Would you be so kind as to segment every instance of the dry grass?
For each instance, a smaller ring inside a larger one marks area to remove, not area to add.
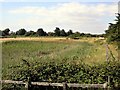
[[[60,38],[56,37],[57,38],[53,37],[55,38],[49,37],[20,37],[16,38],[0,38],[0,41],[19,41],[23,40],[34,41],[52,41],[61,40],[65,40],[67,38],[64,38],[60,37],[62,38],[58,37]]]
[[[4,42],[7,41],[60,41],[71,42],[75,42],[73,41],[78,42],[86,42],[93,43],[101,39],[97,38],[82,38],[77,40],[68,38],[66,37],[18,37],[16,38],[0,38],[0,41]],[[104,42],[105,42],[105,38],[104,40],[101,41]]]

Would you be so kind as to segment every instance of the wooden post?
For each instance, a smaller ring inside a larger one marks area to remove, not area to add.
[[[109,88],[111,83],[110,82],[110,76],[108,76],[108,86]]]
[[[106,61],[107,63],[109,58],[108,53],[108,47],[106,43]]]
[[[31,86],[31,81],[29,76],[28,79],[28,80],[25,85],[26,90],[30,90]]]
[[[25,87],[26,90],[28,90],[29,87],[28,82],[26,82]]]
[[[63,90],[67,90],[67,82],[64,82],[63,85]]]
[[[13,84],[13,90],[16,90],[16,86],[17,85]]]

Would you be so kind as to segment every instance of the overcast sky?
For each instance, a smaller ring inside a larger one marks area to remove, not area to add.
[[[16,31],[20,29],[20,28],[24,28],[28,31],[33,30],[33,31],[37,31],[38,28],[42,28],[47,32],[55,30],[55,27],[59,27],[61,29],[65,29],[65,31],[69,31],[67,30],[71,29],[75,32],[77,31],[87,33],[98,33],[96,34],[104,33],[105,29],[107,29],[108,25],[108,23],[113,22],[115,18],[115,13],[119,12],[118,11],[118,0],[109,0],[66,0],[62,1],[58,0],[34,0],[21,0],[17,1],[13,0],[0,0],[0,30],[2,30],[6,28],[10,28],[11,31]]]

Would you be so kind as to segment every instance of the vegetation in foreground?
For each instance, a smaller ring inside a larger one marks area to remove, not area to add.
[[[116,61],[102,64],[90,65],[86,64],[82,62],[78,64],[72,63],[59,63],[59,64],[54,62],[46,63],[40,63],[36,62],[30,63],[25,60],[22,61],[24,62],[19,65],[17,65],[15,67],[12,67],[13,71],[13,72],[8,75],[14,80],[20,80],[27,81],[29,76],[31,81],[36,81],[43,82],[41,81],[56,82],[62,82],[75,83],[79,83],[83,84],[84,83],[88,84],[97,83],[101,84],[106,82],[108,81],[108,77],[109,75],[112,80],[111,79],[111,83],[114,83],[116,85],[120,84],[120,62]],[[17,71],[16,68],[16,67],[17,66]]]
[[[3,46],[2,50],[3,56],[3,79],[7,79],[6,77],[9,72],[11,72],[11,69],[8,70],[8,67],[15,65],[19,65],[21,62],[21,60],[26,60],[31,63],[35,62],[42,63],[55,62],[56,64],[59,63],[63,62],[66,63],[73,63],[77,64],[81,63],[81,61],[87,64],[92,65],[100,63],[102,64],[103,63],[106,61],[106,48],[105,43],[99,40],[93,43],[85,42],[66,41],[57,41],[53,42],[37,41],[13,41],[3,42]],[[117,51],[115,50],[115,46],[111,45],[109,45],[116,60],[117,60]],[[113,60],[113,56],[112,58],[109,51],[108,50],[109,60]],[[9,77],[8,79],[10,79]]]
[[[108,77],[110,77],[110,84],[107,84],[111,87],[120,87],[120,62],[115,62],[117,61],[102,64],[98,64],[94,65],[91,66],[82,62],[80,64],[70,63],[60,63],[58,64],[53,62],[49,63],[40,63],[36,62],[30,63],[25,60],[22,61],[24,62],[20,64],[13,67],[13,66],[11,67],[12,71],[12,72],[9,73],[8,78],[9,76],[12,80],[16,80],[29,81],[27,80],[34,82],[56,82],[54,83],[59,82],[60,83],[64,82],[73,83],[90,84],[102,84],[108,81]],[[31,90],[35,90],[37,89],[33,89]],[[9,86],[10,87],[13,85]]]

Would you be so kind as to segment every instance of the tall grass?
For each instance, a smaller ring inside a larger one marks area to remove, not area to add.
[[[104,44],[93,43],[83,42],[65,42],[67,41],[60,42],[54,41],[56,42],[52,42],[46,41],[48,42],[42,41],[10,41],[6,42],[3,42],[2,49],[3,73],[3,79],[7,72],[8,74],[10,70],[6,69],[10,66],[13,65],[20,64],[22,59],[28,60],[30,62],[52,62],[59,63],[63,62],[68,63],[74,63],[79,64],[79,62],[83,61],[84,63],[91,64],[101,63],[105,62],[106,58],[106,51]]]

